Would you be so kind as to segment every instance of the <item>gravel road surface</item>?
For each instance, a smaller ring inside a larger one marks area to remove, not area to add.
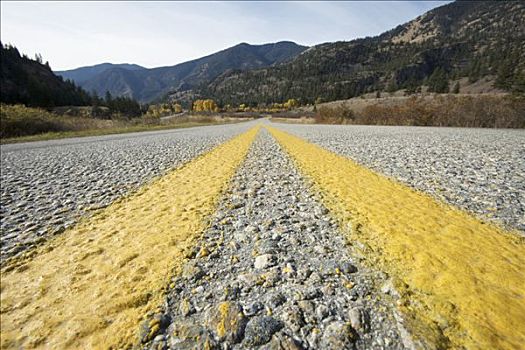
[[[232,181],[232,185],[204,236],[201,245],[190,251],[181,276],[174,278],[164,312],[155,315],[144,323],[142,331],[145,348],[154,349],[166,348],[179,349],[205,348],[214,349],[396,349],[404,348],[389,295],[382,292],[380,286],[387,283],[384,275],[359,266],[357,259],[350,256],[344,239],[325,209],[310,192],[292,162],[266,130],[261,130],[247,158]]]
[[[359,240],[347,241],[331,212],[319,200],[288,155],[266,129],[262,128],[251,147],[248,155],[229,184],[224,179],[216,180],[228,188],[197,245],[179,251],[172,277],[163,272],[159,284],[167,292],[164,305],[129,326],[140,331],[140,347],[147,349],[254,349],[406,349],[414,346],[398,311],[404,300],[394,286],[395,273],[373,270],[380,265],[361,253],[368,249]],[[10,266],[6,259],[17,255],[73,225],[80,219],[130,193],[157,177],[258,124],[254,121],[239,124],[49,141],[1,146],[1,262],[14,269],[5,271],[12,274],[37,273],[28,265]],[[278,128],[326,148],[417,189],[483,217],[525,232],[525,132],[514,130],[273,124]],[[302,148],[295,152],[317,165],[332,164],[326,176],[332,179],[338,169],[346,175],[350,171],[339,163],[341,158],[312,157],[319,149],[301,142]],[[155,268],[138,265],[142,252],[123,259],[135,278],[135,265],[151,276]],[[211,187],[196,179],[196,193],[200,194]],[[209,166],[201,174],[218,172],[214,162],[201,161]],[[145,250],[158,244],[148,244],[127,234]],[[500,270],[509,274],[508,264],[523,265],[507,259]],[[224,159],[232,159],[232,151],[216,157],[221,165]],[[125,232],[110,228],[101,233],[110,240],[113,232]],[[166,180],[170,188],[187,189],[176,185],[181,181]],[[366,172],[382,190],[388,181],[378,184],[376,175]],[[508,254],[523,257],[513,245]],[[152,259],[170,265],[170,259],[160,259],[155,254]],[[362,197],[370,197],[371,186],[359,186],[367,191]],[[92,256],[93,249],[76,255]],[[24,255],[27,262],[39,256]],[[373,204],[388,202],[379,197]],[[153,195],[154,208],[160,199]],[[138,283],[130,283],[129,288],[136,289]],[[71,288],[71,299],[75,299],[75,289]],[[102,215],[99,220],[115,221]],[[412,224],[414,210],[408,211]],[[145,218],[145,228],[153,220]],[[162,228],[164,234],[175,228]],[[125,224],[137,222],[124,218]],[[180,175],[185,179],[199,177]],[[483,293],[470,293],[478,297]]]
[[[359,163],[445,201],[474,213],[483,218],[496,221],[508,227],[517,229],[525,233],[525,130],[446,128],[408,127],[303,125],[277,124],[279,128],[344,156],[351,158]]]
[[[103,207],[163,173],[190,160],[215,146],[253,126],[253,122],[247,123],[136,133],[67,139],[7,145],[1,145],[1,233],[1,261],[17,254],[54,234],[58,234],[91,211]]]

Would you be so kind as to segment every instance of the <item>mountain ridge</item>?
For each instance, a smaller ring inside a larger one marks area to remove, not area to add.
[[[147,69],[146,68],[136,64],[132,64],[126,63],[116,64],[105,62],[106,63],[97,64],[90,66],[86,66],[68,70],[54,71],[55,74],[61,76],[65,79],[68,79],[78,83],[84,82],[105,71],[109,69],[116,68],[123,68],[129,70]]]
[[[114,66],[101,70],[86,80],[78,79],[77,71],[84,72],[88,67],[81,67],[74,70],[57,72],[55,73],[72,78],[75,82],[88,91],[94,91],[97,95],[102,96],[108,91],[115,96],[123,96],[132,97],[142,102],[150,102],[154,100],[163,98],[166,94],[176,91],[187,91],[203,83],[208,82],[229,70],[244,70],[269,66],[283,63],[308,48],[289,41],[280,41],[280,42],[257,45],[242,43],[236,45],[200,58],[177,64],[178,65],[152,68],[130,69],[120,66]]]
[[[251,105],[268,104],[294,98],[304,103],[314,103],[320,100],[324,101],[343,100],[373,91],[392,91],[404,89],[409,93],[416,92],[426,84],[431,92],[449,92],[449,81],[468,76],[472,82],[489,75],[495,76],[497,87],[509,91],[525,91],[525,47],[520,43],[525,42],[525,3],[516,1],[491,2],[457,1],[429,11],[415,19],[376,36],[316,45],[298,55],[291,61],[278,66],[241,72],[234,71],[219,77],[206,86],[201,86],[194,92],[195,96],[215,99],[221,103],[237,105],[242,103]]]

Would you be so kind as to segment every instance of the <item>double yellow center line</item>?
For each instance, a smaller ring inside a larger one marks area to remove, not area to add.
[[[27,259],[13,262],[2,271],[1,290],[1,348],[125,348],[137,343],[138,325],[146,314],[162,304],[169,277],[181,268],[184,250],[195,244],[234,173],[245,157],[257,132],[257,127],[223,144],[150,184],[137,193],[115,203],[28,254]],[[401,293],[400,307],[415,338],[424,340],[436,348],[503,349],[521,349],[525,343],[525,247],[522,239],[493,225],[484,223],[464,212],[436,201],[432,198],[377,174],[349,160],[276,129],[268,128],[322,196],[324,203],[345,227],[352,226],[348,238],[350,243],[358,241],[368,247],[364,253],[370,263],[390,274]]]

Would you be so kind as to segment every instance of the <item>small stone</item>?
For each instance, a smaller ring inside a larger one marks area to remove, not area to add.
[[[295,271],[295,269],[293,265],[289,263],[287,263],[285,267],[282,270],[283,273],[289,274],[293,274]]]
[[[315,253],[319,254],[324,256],[328,251],[328,248],[326,246],[320,245],[316,245],[318,246],[315,246],[313,250],[314,250]]]
[[[155,343],[159,343],[163,341],[164,341],[165,336],[162,334],[160,334],[156,336],[153,341]]]
[[[266,316],[256,316],[250,320],[246,326],[244,343],[248,346],[259,346],[265,344],[270,341],[274,333],[278,332],[284,326],[282,322],[272,317]]]
[[[340,265],[340,271],[345,274],[351,274],[357,272],[357,268],[353,265],[351,263],[345,262]]]
[[[381,286],[381,292],[385,294],[388,294],[394,296],[397,294],[392,280],[390,279]]]
[[[266,344],[259,348],[261,350],[302,350],[303,348],[299,342],[292,338],[279,332],[273,335],[270,342]]]
[[[317,284],[321,282],[322,280],[321,276],[316,272],[313,272],[309,277],[309,282],[311,282],[313,284]]]
[[[249,235],[259,232],[259,230],[256,226],[252,225],[249,225],[245,227],[244,232]]]
[[[196,294],[200,294],[204,292],[204,287],[201,285],[192,290],[193,293]]]
[[[250,273],[243,273],[245,274],[241,274],[237,277],[237,281],[238,281],[245,287],[251,288],[252,287],[255,285],[258,279],[257,275]]]
[[[255,258],[254,267],[257,269],[265,269],[265,268],[273,266],[275,263],[275,257],[271,254],[262,254],[264,255],[260,255]]]
[[[218,345],[209,331],[205,328],[199,325],[189,324],[186,322],[180,322],[182,323],[177,323],[172,326],[173,331],[172,332],[168,339],[168,344],[170,349],[190,350],[197,349],[217,349]]]
[[[359,331],[367,331],[369,327],[368,326],[369,320],[368,313],[364,310],[361,308],[352,308],[349,313],[349,315],[350,323],[353,329]]]
[[[318,349],[319,347],[319,342],[321,338],[321,331],[317,328],[313,328],[309,334],[307,338],[308,343],[310,347],[314,349]]]
[[[321,348],[332,349],[344,349],[351,348],[355,339],[355,336],[350,326],[340,321],[334,321],[327,326],[324,331],[320,342]]]
[[[219,304],[210,310],[207,319],[207,324],[208,328],[214,331],[219,339],[219,341],[227,341],[233,343],[237,343],[241,341],[243,336],[247,320],[241,308],[238,304],[228,301]]]
[[[309,315],[314,313],[314,304],[310,301],[306,300],[302,300],[298,302],[298,305],[302,310],[304,314],[308,314]]]
[[[198,266],[197,266],[195,262],[190,262],[186,264],[183,266],[182,276],[186,279],[194,281],[200,280],[205,274],[203,270]]]
[[[277,293],[270,296],[267,303],[270,308],[274,309],[283,304],[286,302],[286,297],[280,293]]]
[[[227,300],[234,300],[238,299],[239,295],[241,294],[241,290],[240,288],[236,286],[231,286],[233,287],[226,287],[224,290],[224,299]]]
[[[322,304],[321,304],[317,306],[315,313],[318,320],[323,320],[329,316],[330,315],[330,311],[328,307],[326,305]]]
[[[200,257],[205,257],[209,255],[210,253],[210,252],[207,248],[203,246],[200,250],[197,256]]]
[[[264,309],[264,305],[259,301],[255,301],[244,308],[244,312],[246,316],[252,316],[258,313],[262,310]]]
[[[297,332],[306,324],[304,318],[302,311],[297,307],[293,306],[295,307],[289,307],[283,311],[283,320],[286,324],[288,328],[294,332]]]
[[[384,342],[385,346],[389,347],[392,343],[392,340],[390,338],[386,337],[385,339],[384,337]]]
[[[306,300],[310,300],[315,299],[322,296],[323,293],[318,288],[314,287],[311,287],[306,290],[305,290],[303,294],[303,298]]]
[[[272,287],[281,280],[281,275],[278,269],[273,269],[263,275],[265,280],[263,284],[264,287],[267,288]]]
[[[184,316],[187,316],[196,311],[195,310],[193,307],[193,306],[187,298],[183,298],[181,302],[179,308],[180,313]]]
[[[328,295],[330,296],[335,294],[335,289],[334,287],[331,283],[326,285],[322,288],[322,291],[324,295]]]
[[[229,246],[234,250],[238,250],[240,247],[238,243],[236,241],[232,240],[231,242],[230,240]]]

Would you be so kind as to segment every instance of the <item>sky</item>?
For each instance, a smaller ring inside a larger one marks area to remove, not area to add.
[[[431,9],[447,3],[449,1],[356,1],[352,2],[306,1],[279,2],[275,1],[188,2],[120,1],[111,2],[49,1],[29,2],[1,0],[0,5],[1,9],[1,42],[15,45],[22,52],[33,58],[39,52],[54,70],[64,70],[106,62],[117,63],[134,63],[148,68],[173,65],[210,54],[241,43],[260,44],[287,40],[309,46],[325,42],[346,41],[361,37],[377,35],[398,25],[406,22]]]

